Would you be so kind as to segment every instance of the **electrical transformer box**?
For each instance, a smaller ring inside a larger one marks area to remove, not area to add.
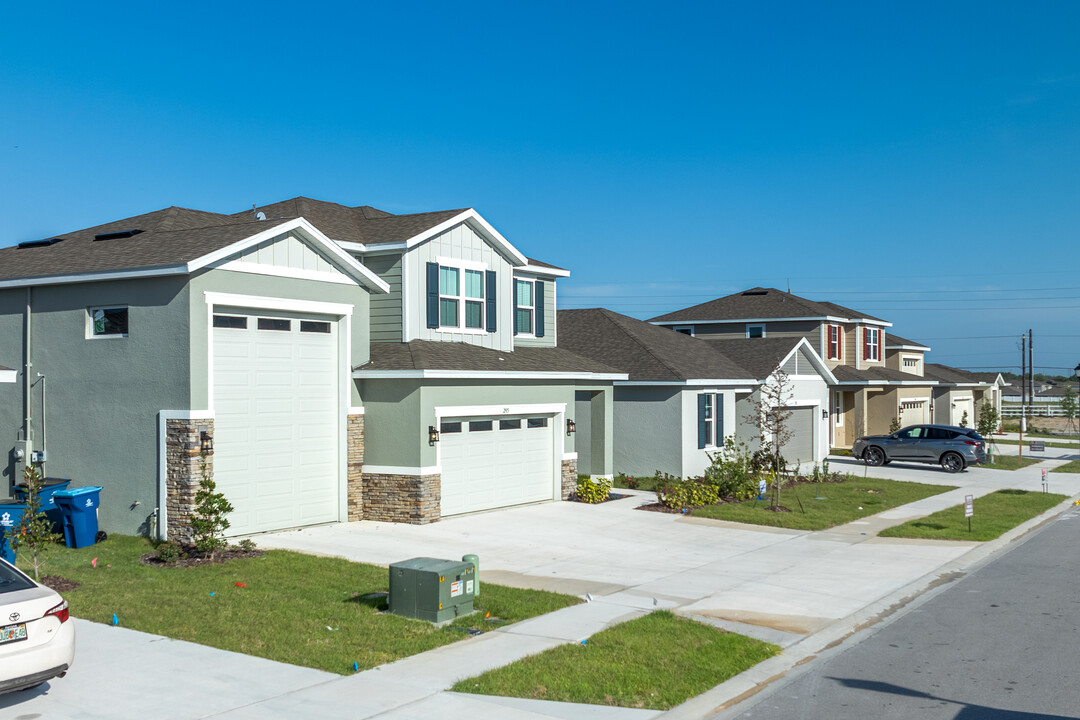
[[[389,568],[389,612],[403,616],[439,623],[473,612],[476,572],[473,563],[420,557],[392,564]]]

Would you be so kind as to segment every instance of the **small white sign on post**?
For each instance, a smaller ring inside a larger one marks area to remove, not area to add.
[[[968,494],[965,498],[965,517],[968,518],[972,517],[974,513],[973,508],[973,496]]]

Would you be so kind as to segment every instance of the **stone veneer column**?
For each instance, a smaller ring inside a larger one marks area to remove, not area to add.
[[[189,420],[185,419],[166,419],[166,536],[169,540],[185,543],[191,542],[189,522],[194,508],[196,494],[203,476],[204,465],[208,477],[213,479],[213,449],[206,453],[205,459],[201,452],[201,431],[206,430],[213,439],[214,421],[210,419]]]
[[[364,503],[362,466],[364,461],[364,414],[354,414],[347,417],[347,516],[349,521],[359,521],[364,519]]]
[[[576,491],[577,477],[577,459],[564,459],[561,464],[561,480],[562,500],[567,500],[572,493]]]
[[[414,524],[426,524],[439,521],[441,515],[441,475],[437,474],[420,476],[392,474],[363,473],[363,519]]]

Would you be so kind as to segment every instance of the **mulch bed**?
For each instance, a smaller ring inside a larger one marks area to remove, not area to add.
[[[42,576],[41,583],[42,584],[57,592],[61,593],[73,590],[79,587],[80,583],[67,579],[61,576],[51,575]]]
[[[141,558],[142,564],[159,567],[177,568],[184,567],[195,567],[204,565],[221,564],[234,559],[245,558],[257,558],[264,554],[264,550],[256,549],[248,552],[236,547],[230,547],[227,549],[218,551],[212,561],[208,555],[203,555],[193,548],[184,548],[182,557],[171,563],[164,562],[158,558],[156,552],[144,554]]]
[[[601,503],[613,501],[629,497],[628,495],[609,493],[608,497],[600,503],[586,503],[587,504],[601,504]],[[576,493],[573,493],[568,497],[568,501],[585,503],[586,502],[578,497]]]

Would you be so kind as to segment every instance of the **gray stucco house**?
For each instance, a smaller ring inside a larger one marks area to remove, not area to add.
[[[788,406],[792,412],[788,425],[794,433],[782,450],[789,462],[817,463],[828,455],[828,419],[829,385],[836,381],[805,338],[702,340],[604,309],[560,310],[559,321],[563,347],[628,373],[627,379],[614,381],[614,466],[616,471],[632,475],[650,475],[658,470],[682,477],[700,476],[729,436],[755,450],[761,441],[750,418],[764,383],[771,382],[781,368],[789,378]],[[579,401],[578,418],[584,417],[587,410]]]
[[[568,271],[528,259],[472,209],[405,215],[298,198],[234,215],[171,208],[0,250],[0,328],[11,341],[0,346],[0,428],[8,449],[2,471],[7,488],[19,480],[26,461],[42,461],[47,475],[104,487],[100,519],[105,530],[177,536],[205,466],[235,507],[230,534],[241,534],[345,520],[435,521],[444,515],[566,497],[578,470],[573,423],[575,393],[590,393],[598,409],[589,427],[594,449],[585,472],[611,474],[611,383],[625,375],[558,347],[554,283]]]

